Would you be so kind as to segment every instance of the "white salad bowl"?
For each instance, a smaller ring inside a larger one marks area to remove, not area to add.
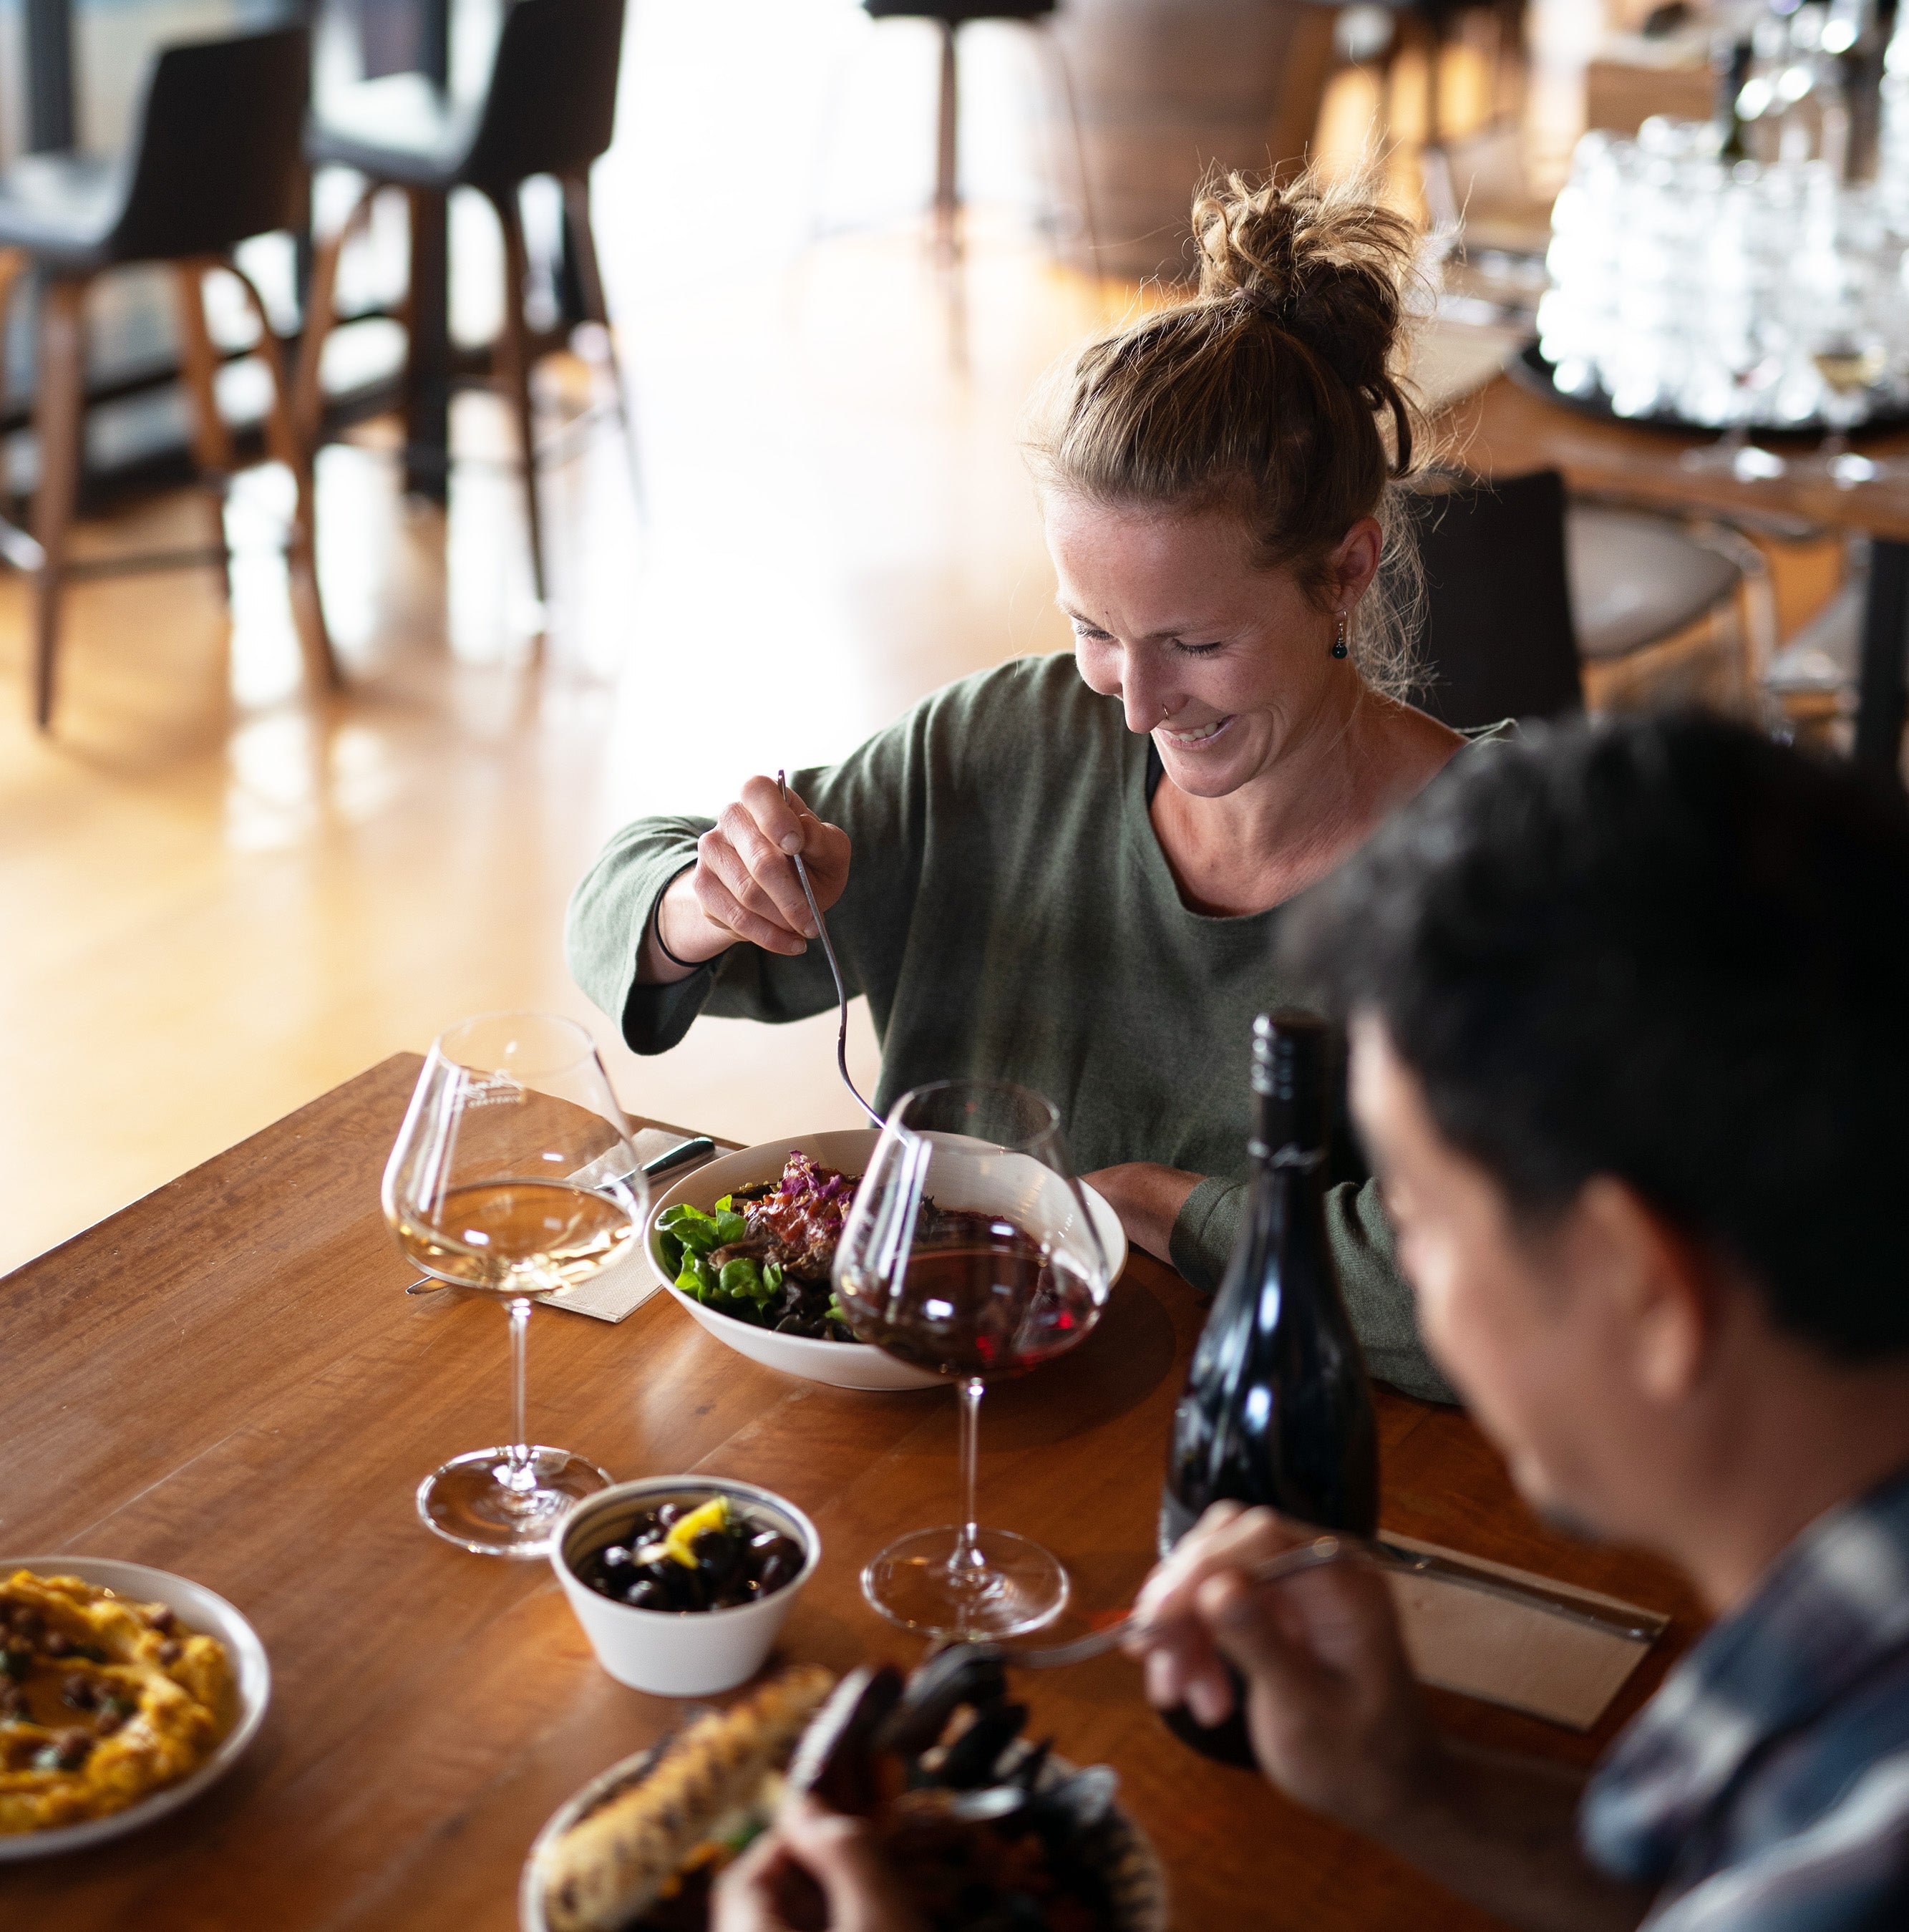
[[[645,1228],[645,1252],[658,1278],[700,1326],[724,1344],[764,1366],[839,1388],[877,1390],[911,1390],[944,1385],[948,1378],[918,1368],[865,1344],[813,1339],[758,1328],[706,1306],[677,1288],[661,1246],[656,1221],[665,1211],[682,1202],[707,1213],[718,1200],[737,1190],[779,1179],[791,1153],[800,1150],[818,1164],[857,1178],[865,1172],[879,1138],[878,1130],[867,1128],[821,1132],[766,1143],[722,1156],[696,1168],[656,1197]],[[1094,1189],[1082,1186],[1109,1265],[1110,1280],[1117,1280],[1124,1265],[1128,1246],[1117,1214]],[[986,1207],[983,1202],[962,1202],[962,1206]]]

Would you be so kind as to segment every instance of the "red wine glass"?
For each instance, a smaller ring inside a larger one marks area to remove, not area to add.
[[[876,1610],[902,1627],[938,1637],[995,1640],[1039,1628],[1059,1614],[1069,1594],[1066,1570],[1044,1547],[1013,1532],[979,1528],[976,1503],[978,1405],[988,1382],[1025,1373],[1079,1343],[1095,1324],[1109,1291],[1107,1261],[1082,1186],[1073,1174],[1055,1109],[1037,1093],[1007,1083],[950,1081],[914,1090],[893,1108],[842,1232],[833,1272],[836,1295],[850,1325],[863,1341],[953,1380],[959,1393],[963,1515],[960,1525],[918,1531],[886,1547],[863,1571],[863,1591]]]

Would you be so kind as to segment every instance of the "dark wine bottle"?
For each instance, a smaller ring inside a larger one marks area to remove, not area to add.
[[[1175,1415],[1159,1523],[1159,1551],[1166,1556],[1212,1503],[1224,1499],[1268,1506],[1310,1525],[1370,1535],[1377,1526],[1378,1460],[1373,1404],[1361,1354],[1343,1306],[1326,1232],[1325,1194],[1331,1110],[1329,1035],[1325,1023],[1311,1014],[1282,1010],[1256,1020],[1252,1072],[1255,1128],[1248,1148],[1254,1166],[1245,1222],[1196,1348]],[[1218,1726],[1200,1726],[1183,1707],[1167,1715],[1175,1734],[1224,1762],[1253,1763],[1241,1698],[1229,1719]]]

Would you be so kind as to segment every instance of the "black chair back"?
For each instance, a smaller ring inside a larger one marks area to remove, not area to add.
[[[1034,20],[1052,14],[1057,9],[1059,0],[863,0],[866,11],[874,18],[909,17],[942,21],[956,26],[976,20]]]
[[[1564,484],[1559,472],[1547,470],[1484,484],[1415,491],[1408,500],[1416,523],[1426,578],[1427,604],[1421,650],[1426,678],[1415,698],[1421,707],[1456,729],[1474,728],[1503,719],[1550,717],[1582,710],[1583,696],[1565,561]]]
[[[517,0],[504,20],[482,118],[462,172],[465,178],[487,188],[507,189],[533,176],[579,174],[608,148],[612,137],[625,14],[625,0]]]
[[[225,252],[244,239],[292,225],[309,88],[309,44],[307,28],[294,25],[227,39],[169,46],[153,62],[134,142],[127,196],[107,248],[116,260],[160,260]]]

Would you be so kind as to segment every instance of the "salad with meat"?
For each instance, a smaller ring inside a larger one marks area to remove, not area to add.
[[[780,1178],[725,1195],[707,1212],[683,1202],[671,1207],[656,1222],[659,1244],[679,1291],[717,1312],[762,1328],[818,1340],[858,1344],[832,1291],[830,1277],[836,1249],[859,1179],[818,1165],[799,1149],[790,1154]]]

